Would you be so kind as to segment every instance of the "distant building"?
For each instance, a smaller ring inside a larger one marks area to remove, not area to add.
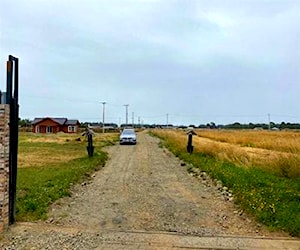
[[[54,118],[46,117],[44,118],[35,118],[32,123],[33,128],[32,132],[37,133],[56,133],[60,132],[69,133],[74,133],[78,132],[78,129],[80,124],[78,120],[69,120],[66,118]]]
[[[273,127],[271,130],[275,131],[279,131],[280,129],[276,127]]]

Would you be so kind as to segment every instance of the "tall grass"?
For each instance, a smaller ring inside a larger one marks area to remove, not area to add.
[[[231,139],[226,142],[221,142],[220,140],[208,139],[203,137],[195,136],[193,138],[194,151],[215,157],[221,160],[225,160],[248,168],[251,167],[258,167],[282,177],[295,178],[300,178],[300,154],[284,152],[277,150],[270,150],[259,148],[242,146],[235,142],[242,139],[245,143],[248,135],[243,133],[242,131],[240,136],[237,131],[233,132],[224,131],[224,135],[230,133]],[[172,139],[183,151],[187,143],[187,136],[184,131],[167,130],[157,130],[156,133],[161,136]],[[252,136],[252,140],[255,137],[262,141],[264,133],[258,132],[258,135]],[[222,132],[216,130],[216,138],[220,138]],[[274,140],[273,148],[276,148],[277,140]],[[238,139],[234,141],[234,134]],[[215,132],[207,132],[212,135]],[[293,145],[290,141],[291,148]],[[245,134],[245,138],[241,137]]]
[[[233,144],[237,144],[241,146],[259,148],[277,151],[281,152],[294,153],[300,153],[300,131],[271,131],[239,130],[210,130],[198,129],[197,132],[198,136],[211,139],[216,141],[225,142]]]
[[[175,155],[199,168],[203,171],[206,171],[212,178],[221,180],[223,184],[230,188],[234,192],[235,201],[241,208],[255,216],[257,220],[267,225],[271,228],[284,230],[295,236],[300,236],[300,183],[299,178],[292,179],[278,176],[271,172],[267,172],[264,168],[250,167],[245,167],[224,159],[222,160],[215,155],[212,150],[202,151],[196,148],[194,153],[190,155],[186,151],[186,141],[182,140],[187,136],[183,132],[165,131],[157,131],[152,132],[163,140],[163,144],[171,150]]]
[[[92,172],[97,170],[103,166],[107,158],[107,154],[100,150],[102,146],[113,144],[117,139],[116,134],[108,134],[100,135],[96,134],[94,144],[96,147],[94,157],[87,157],[86,142],[82,136],[79,142],[80,135],[76,134],[70,135],[66,134],[46,135],[27,133],[20,133],[19,152],[19,166],[17,180],[17,202],[16,217],[17,221],[29,221],[42,219],[46,219],[48,206],[59,198],[70,195],[70,189],[72,185],[88,177]]]

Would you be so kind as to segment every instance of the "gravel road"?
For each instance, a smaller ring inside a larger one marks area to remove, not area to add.
[[[187,172],[183,163],[164,148],[159,147],[159,139],[150,136],[145,132],[140,132],[138,136],[138,145],[117,145],[107,148],[110,158],[105,167],[94,174],[90,180],[74,187],[72,192],[72,196],[58,201],[49,209],[49,218],[48,222],[26,223],[18,223],[9,230],[2,238],[0,245],[1,249],[150,249],[189,248],[216,249],[267,249],[271,246],[276,249],[300,249],[300,241],[280,232],[270,232],[264,227],[243,213],[239,208],[234,205],[233,198],[226,188],[216,184],[204,174],[196,171],[192,174]]]

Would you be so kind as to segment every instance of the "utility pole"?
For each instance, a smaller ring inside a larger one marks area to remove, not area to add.
[[[169,114],[167,112],[166,116],[167,122],[166,128],[168,129],[168,118]]]
[[[126,110],[126,127],[128,124],[128,108],[129,104],[126,104],[122,106],[125,106]]]
[[[270,130],[271,129],[270,118],[270,114],[268,114],[268,129]]]
[[[134,112],[132,112],[132,126],[134,129]]]
[[[140,122],[140,115],[138,118],[138,125],[140,126],[141,125]]]
[[[105,106],[106,102],[102,102],[103,106],[103,115],[102,124],[103,122],[102,127],[102,132],[105,133],[105,125],[104,127],[105,119]]]

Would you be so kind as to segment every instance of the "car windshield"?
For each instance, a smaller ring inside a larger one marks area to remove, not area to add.
[[[134,134],[134,131],[132,130],[125,130],[121,133],[124,134]]]

